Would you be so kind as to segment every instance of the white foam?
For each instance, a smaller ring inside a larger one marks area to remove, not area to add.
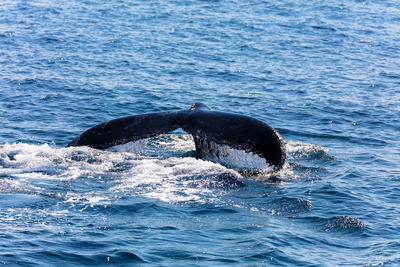
[[[61,179],[66,180],[75,179],[81,176],[91,176],[109,171],[116,163],[124,160],[124,155],[116,153],[109,153],[84,147],[74,148],[64,148],[58,149],[47,144],[37,146],[27,144],[20,143],[16,144],[5,144],[0,147],[0,153],[2,160],[0,167],[0,175],[6,175],[23,178],[54,179]]]
[[[207,178],[204,178],[204,174],[215,176],[225,173],[227,173],[234,178],[241,178],[240,174],[232,170],[230,170],[218,164],[189,157],[181,158],[171,157],[163,160],[157,159],[150,159],[142,160],[139,165],[133,167],[125,172],[121,177],[118,184],[111,190],[126,192],[133,192],[138,195],[146,197],[156,198],[163,201],[174,202],[198,201],[202,202],[206,199],[210,200],[215,197],[216,191],[209,188]]]
[[[243,151],[232,149],[226,146],[218,146],[212,149],[218,150],[219,158],[210,161],[183,156],[189,151],[194,151],[194,143],[190,135],[177,134],[160,138],[150,139],[126,148],[125,152],[102,151],[85,147],[79,147],[57,148],[46,144],[42,145],[32,145],[20,143],[0,145],[0,188],[2,192],[18,192],[30,194],[48,194],[73,204],[81,203],[90,205],[103,204],[122,194],[130,194],[159,199],[170,202],[185,202],[190,201],[203,202],[218,201],[220,194],[226,194],[227,186],[234,186],[238,179],[242,179],[241,175],[237,170],[224,167],[220,163],[230,166],[243,166],[248,168],[261,169],[261,172],[257,172],[254,178],[266,180],[272,175],[285,181],[286,177],[295,178],[291,164],[285,164],[278,174],[268,172],[268,166],[264,159]],[[289,156],[298,153],[310,153],[327,150],[314,145],[289,141],[286,146]],[[65,191],[55,193],[51,191],[54,187],[63,188],[64,183],[73,184],[79,184],[81,178],[83,184],[94,185],[93,191],[65,187]],[[153,151],[149,154],[157,152],[158,154],[146,155],[148,149]],[[144,154],[137,154],[140,149],[144,149]]]
[[[195,150],[193,138],[191,135],[185,134],[166,134],[155,137],[144,139],[133,142],[129,142],[125,144],[121,145],[114,146],[108,149],[108,151],[117,152],[125,152],[143,155],[145,156],[168,155],[177,155],[182,154],[186,152]]]
[[[132,153],[139,154],[143,153],[145,149],[149,139],[147,138],[148,139],[144,139],[133,142],[129,142],[125,144],[121,145],[117,145],[112,147],[106,150],[113,152],[128,152]]]
[[[0,147],[0,175],[4,177],[0,183],[0,189],[4,192],[18,192],[30,194],[51,194],[48,189],[57,186],[63,187],[63,182],[82,179],[82,183],[95,185],[92,191],[76,191],[72,188],[63,193],[59,198],[74,205],[88,203],[89,205],[104,204],[120,192],[154,198],[170,202],[193,201],[203,201],[212,199],[218,193],[210,188],[210,179],[221,174],[226,174],[234,179],[242,177],[236,171],[228,169],[219,164],[190,157],[154,157],[140,155],[129,152],[120,152],[102,151],[84,147],[55,148],[48,145],[20,144],[5,144]],[[174,151],[184,151],[189,145],[195,147],[190,138],[186,137],[173,137],[172,146],[166,141],[158,140],[158,144],[153,143],[145,146],[155,146],[160,145],[172,147]],[[169,150],[163,148],[165,153]]]

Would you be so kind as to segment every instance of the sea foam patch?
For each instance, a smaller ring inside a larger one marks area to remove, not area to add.
[[[122,191],[128,193],[133,193],[141,196],[155,198],[169,202],[192,202],[190,201],[203,202],[215,198],[221,191],[218,192],[214,189],[220,187],[222,189],[228,188],[236,184],[237,179],[241,179],[241,175],[235,171],[218,164],[189,157],[179,158],[172,157],[164,159],[144,159],[137,165],[127,170],[121,175],[118,184],[111,190],[118,191]],[[212,180],[222,175],[229,177],[219,184]],[[214,186],[212,189],[210,183]]]
[[[276,178],[271,182],[282,184],[296,178],[293,172],[293,164],[289,162],[277,173],[268,172],[269,165],[263,159],[244,151],[236,150],[224,145],[211,144],[210,148],[214,152],[204,156],[206,160],[195,158],[195,147],[193,139],[190,135],[178,134],[156,137],[104,151],[94,149],[87,147],[78,147],[58,148],[46,144],[42,145],[33,145],[21,143],[13,144],[5,144],[0,146],[0,174],[2,178],[0,185],[3,192],[16,192],[34,195],[44,195],[53,190],[58,199],[74,203],[86,202],[95,203],[106,203],[110,199],[123,193],[158,199],[169,202],[196,201],[201,202],[217,200],[219,195],[227,193],[230,189],[244,186],[244,179],[257,179],[269,183],[271,175]],[[288,142],[287,149],[290,158],[295,159],[300,155],[306,156],[318,154],[325,149],[308,144]],[[253,175],[246,175],[239,167],[263,169]],[[310,172],[305,172],[308,178]]]

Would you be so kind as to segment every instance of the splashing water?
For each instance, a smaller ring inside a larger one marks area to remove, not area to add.
[[[256,179],[268,180],[272,174],[268,171],[268,166],[263,159],[244,152],[231,149],[226,146],[216,146],[212,147],[219,151],[218,157],[211,161],[193,158],[186,155],[193,155],[194,144],[191,136],[182,134],[173,134],[112,147],[107,151],[101,151],[85,147],[56,148],[45,144],[40,146],[24,144],[5,144],[0,147],[0,157],[1,161],[0,172],[3,190],[31,192],[31,194],[42,193],[47,190],[43,186],[47,180],[50,185],[52,180],[62,183],[73,180],[93,180],[102,183],[110,183],[109,192],[129,192],[136,195],[154,198],[169,202],[192,201],[199,201],[203,202],[213,196],[213,188],[233,188],[243,184],[240,180],[250,176]],[[255,172],[251,175],[241,176],[246,172],[239,169],[229,169],[216,162],[213,162],[217,159],[230,166],[265,167],[267,171]],[[289,153],[308,155],[310,145],[290,142],[288,146]],[[102,187],[96,192],[87,192],[87,198],[101,200]],[[282,181],[291,174],[290,166],[286,165],[279,176]],[[65,198],[71,197],[72,192],[63,193]],[[315,153],[320,153],[318,149]]]

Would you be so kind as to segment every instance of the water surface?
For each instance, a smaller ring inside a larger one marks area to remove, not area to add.
[[[189,266],[267,266],[271,265],[324,266],[340,265],[363,266],[396,266],[400,264],[400,168],[400,36],[400,5],[395,1],[263,1],[92,1],[88,0],[26,1],[2,1],[0,8],[0,229],[0,263],[12,266],[97,265]],[[193,157],[194,146],[189,136],[179,131],[146,144],[112,151],[100,151],[88,148],[63,148],[78,134],[89,127],[113,118],[156,111],[186,109],[194,102],[203,102],[215,110],[252,116],[269,124],[279,131],[286,143],[287,163],[279,174],[250,173]]]

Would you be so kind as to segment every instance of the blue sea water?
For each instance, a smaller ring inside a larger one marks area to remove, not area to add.
[[[394,0],[382,1],[294,1],[210,1],[46,0],[3,0],[0,4],[0,263],[11,266],[80,266],[85,265],[192,266],[400,266],[400,3]],[[113,118],[156,111],[186,109],[194,102],[203,102],[215,110],[252,116],[269,124],[279,131],[286,143],[287,163],[279,174],[251,174],[191,156],[194,146],[190,137],[179,131],[156,139],[142,146],[140,151],[128,148],[111,151],[101,151],[85,147],[63,148],[84,129]]]

